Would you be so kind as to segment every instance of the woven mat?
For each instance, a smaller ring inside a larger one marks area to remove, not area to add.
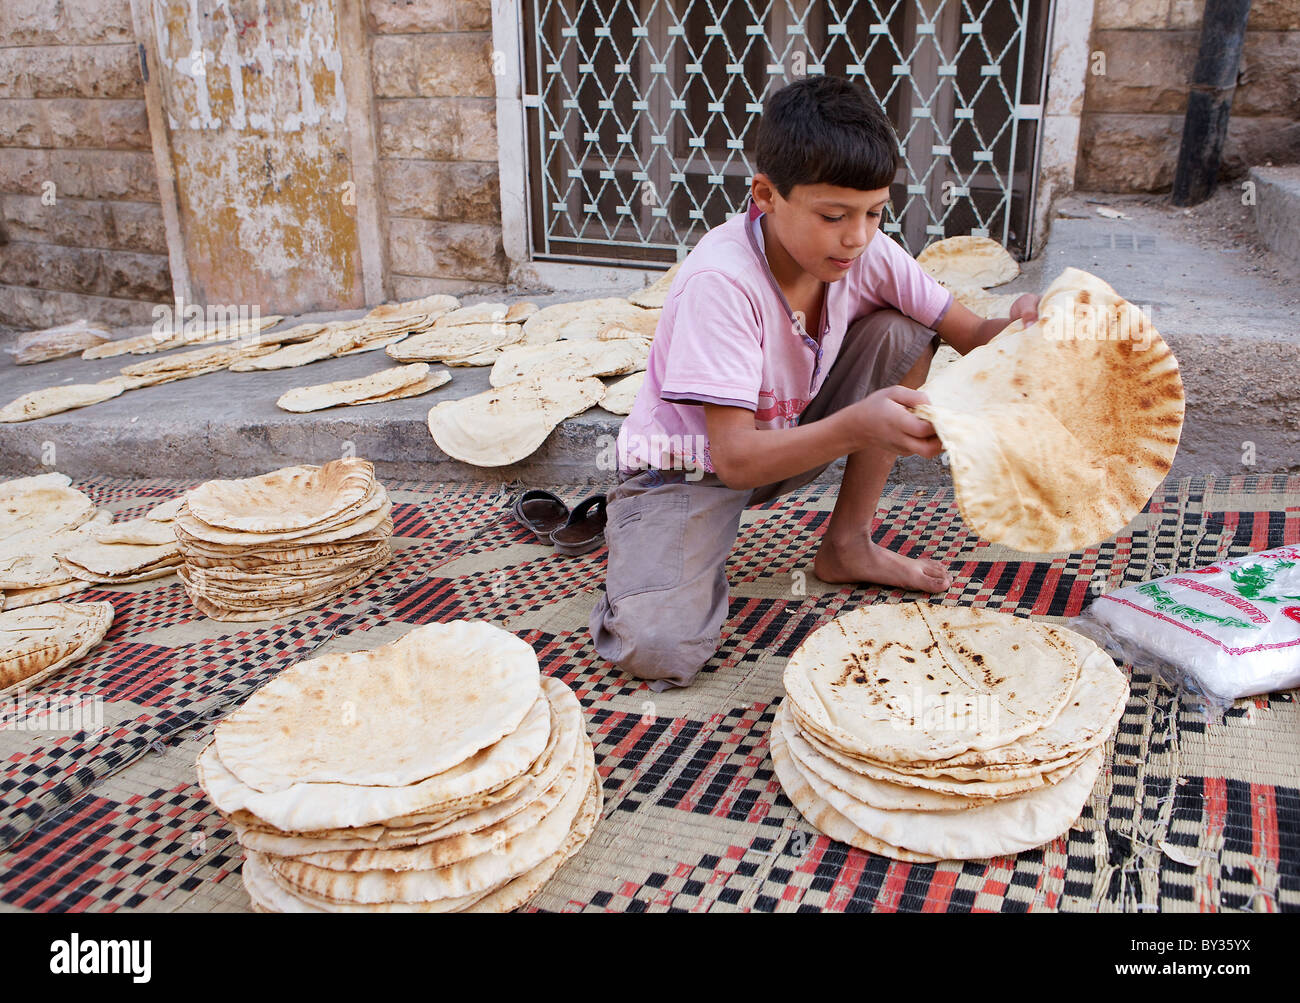
[[[794,810],[774,777],[767,744],[789,653],[818,625],[863,603],[916,600],[900,591],[826,586],[811,575],[811,560],[834,501],[834,489],[815,486],[747,514],[729,565],[733,601],[722,647],[691,689],[655,694],[595,656],[586,633],[587,616],[602,581],[605,551],[570,559],[538,545],[508,518],[508,494],[472,486],[389,484],[395,503],[397,558],[384,571],[325,610],[267,624],[219,624],[196,614],[175,578],[88,591],[79,599],[112,601],[117,617],[104,642],[75,666],[28,694],[57,706],[75,705],[103,728],[78,731],[87,719],[71,717],[47,732],[12,726],[0,732],[0,911],[238,911],[250,908],[239,877],[240,848],[195,783],[194,760],[218,720],[284,667],[315,653],[375,647],[424,622],[488,618],[530,642],[545,672],[563,679],[581,698],[605,790],[605,814],[590,842],[530,904],[540,910],[977,911],[1295,910],[1300,907],[1300,715],[1293,692],[1241,701],[1216,725],[1140,672],[1133,675],[1131,698],[1088,806],[1072,831],[1039,850],[985,861],[908,865],[847,847],[816,832]],[[1279,475],[1184,481],[1163,491],[1117,539],[1079,554],[1035,561],[974,539],[959,520],[950,489],[889,489],[878,512],[877,539],[902,552],[947,560],[959,583],[940,602],[1002,609],[1054,620],[1077,613],[1093,593],[1219,559],[1300,540],[1300,477]],[[192,484],[106,480],[78,485],[121,517],[134,517]]]

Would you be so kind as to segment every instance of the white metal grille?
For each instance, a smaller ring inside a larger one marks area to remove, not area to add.
[[[681,257],[704,233],[744,206],[753,167],[749,154],[765,94],[804,74],[832,74],[862,79],[897,127],[904,164],[892,188],[893,203],[883,226],[914,254],[939,237],[968,233],[988,235],[1027,255],[1049,0],[606,0],[533,0],[526,6],[524,103],[529,126],[529,181],[533,255],[541,259],[603,262]]]

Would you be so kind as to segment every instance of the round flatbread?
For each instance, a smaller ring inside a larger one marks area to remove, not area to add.
[[[355,405],[399,398],[425,392],[451,380],[448,373],[437,374],[438,379],[431,381],[427,363],[416,363],[411,365],[393,367],[356,379],[338,381],[290,390],[277,399],[277,406],[284,410],[295,413],[306,413],[338,406]]]
[[[4,591],[4,610],[17,609],[53,601],[73,595],[86,590],[93,584],[87,581],[75,579],[61,584],[36,588],[9,590]]]
[[[947,286],[971,286],[985,289],[1012,281],[1020,272],[1019,266],[1003,246],[990,238],[975,236],[957,236],[938,241],[925,248],[917,257],[917,261],[926,272]]]
[[[1029,553],[1073,552],[1113,536],[1139,513],[1172,466],[1184,419],[1184,392],[1176,358],[1139,310],[1094,276],[1070,267],[1042,295],[1034,325],[1016,321],[989,342],[936,373],[922,388],[931,402],[913,410],[932,423],[949,456],[956,497],[963,519],[981,538]]]
[[[244,783],[261,792],[283,791],[298,783],[330,783],[398,787],[416,783],[455,767],[516,729],[540,695],[540,675],[534,650],[518,637],[482,620],[420,626],[393,643],[370,651],[328,655],[297,664],[273,678],[216,729],[214,739],[222,763]]]
[[[996,748],[1048,725],[1059,715],[1079,675],[1079,661],[1071,642],[1056,629],[1033,621],[983,609],[904,603],[859,608],[820,627],[806,638],[788,661],[784,674],[785,690],[798,709],[834,746],[885,763],[943,760],[971,750]]]
[[[364,320],[380,322],[401,321],[417,316],[437,318],[457,309],[461,305],[456,297],[445,294],[434,294],[429,296],[415,300],[382,304],[375,307],[365,316]]]
[[[327,522],[358,505],[372,489],[375,482],[373,464],[358,458],[332,460],[321,466],[308,465],[285,468],[255,477],[231,481],[216,480],[207,482],[187,494],[187,507],[194,516],[215,528],[246,532],[278,532],[308,528]]]
[[[260,792],[243,783],[225,767],[212,744],[198,757],[200,784],[223,815],[244,810],[285,832],[307,832],[370,825],[400,816],[448,807],[496,790],[525,774],[544,750],[550,734],[550,714],[547,700],[540,695],[517,730],[452,768],[415,784],[400,786],[300,783],[280,792]]]
[[[124,388],[122,384],[110,383],[75,384],[42,389],[28,393],[0,408],[0,422],[9,423],[27,421],[102,402],[120,395]]]
[[[0,485],[0,538],[7,548],[12,546],[19,535],[28,534],[34,537],[42,537],[78,528],[96,516],[96,506],[88,496],[66,483],[63,475],[54,474],[20,479]]]
[[[523,335],[522,325],[498,322],[457,325],[433,328],[410,337],[387,348],[386,354],[397,361],[442,361],[467,357],[498,350],[518,343]]]
[[[48,602],[19,609],[0,612],[0,694],[19,687],[30,687],[77,661],[101,641],[113,621],[113,606],[108,602],[86,603]]]
[[[434,442],[448,456],[478,466],[499,466],[522,460],[539,448],[559,422],[593,407],[604,394],[604,385],[597,378],[535,377],[456,401],[440,403],[429,412],[428,423]]]
[[[833,839],[869,852],[908,862],[922,863],[937,862],[940,858],[901,849],[862,832],[824,800],[818,796],[790,754],[784,737],[779,728],[774,728],[770,734],[770,751],[775,773],[783,791],[800,814],[816,829]]]
[[[524,324],[522,343],[526,345],[544,344],[560,339],[596,339],[602,330],[612,325],[638,332],[647,337],[652,337],[661,311],[647,309],[634,305],[625,299],[613,297],[557,304],[543,308],[528,318]]]
[[[534,346],[519,346],[505,350],[493,365],[488,382],[494,387],[503,387],[524,379],[557,376],[578,378],[621,375],[645,368],[651,343],[642,338],[612,340],[563,341]]]
[[[650,285],[629,295],[627,298],[630,303],[646,309],[659,309],[664,307],[673,282],[681,266],[681,261],[672,266],[656,281]]]
[[[611,413],[621,415],[629,415],[634,405],[636,397],[644,383],[647,373],[643,370],[616,381],[608,386],[600,404],[603,409]]]

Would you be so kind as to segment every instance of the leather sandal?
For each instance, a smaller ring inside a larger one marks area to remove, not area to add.
[[[585,499],[575,507],[564,525],[551,533],[550,538],[558,552],[572,556],[588,553],[604,546],[607,517],[605,494],[598,494]]]
[[[570,514],[568,507],[557,495],[545,490],[529,490],[521,493],[515,501],[512,512],[515,521],[532,532],[542,544],[552,545],[551,533],[565,526]]]

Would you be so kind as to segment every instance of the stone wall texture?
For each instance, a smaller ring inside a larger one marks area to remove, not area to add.
[[[0,273],[0,324],[24,328],[50,325],[85,316],[114,326],[149,322],[153,304],[171,299],[171,281],[142,84],[129,0],[16,0],[0,4]]]
[[[1190,78],[1198,51],[1203,0],[1096,0],[1091,49],[1092,55],[1085,93],[1076,184],[1078,188],[1120,192],[1158,192],[1171,188],[1181,139]],[[1254,0],[1248,21],[1242,64],[1234,96],[1222,172],[1224,179],[1243,177],[1252,164],[1300,162],[1300,0]]]
[[[386,216],[387,254],[392,292],[402,298],[469,289],[504,282],[509,274],[502,239],[490,0],[367,0],[376,121],[381,211]]]
[[[84,316],[116,327],[150,322],[154,304],[172,300],[168,252],[129,0],[0,0],[0,326],[26,328],[56,324]],[[365,0],[378,166],[379,203],[391,295],[406,298],[441,291],[457,292],[504,283],[509,272],[501,235],[490,0]]]
[[[146,323],[153,304],[171,299],[167,249],[129,0],[6,0],[0,3],[0,325],[27,328],[86,316],[114,325]],[[377,183],[389,293],[401,298],[482,288],[507,281],[509,265],[502,241],[490,0],[364,0],[378,169]],[[1125,192],[1168,190],[1172,180],[1204,0],[1097,0],[1090,49],[1105,56],[1105,73],[1087,76],[1076,183],[1080,188]],[[1225,176],[1237,177],[1254,164],[1300,162],[1300,0],[1254,0],[1225,158]]]

